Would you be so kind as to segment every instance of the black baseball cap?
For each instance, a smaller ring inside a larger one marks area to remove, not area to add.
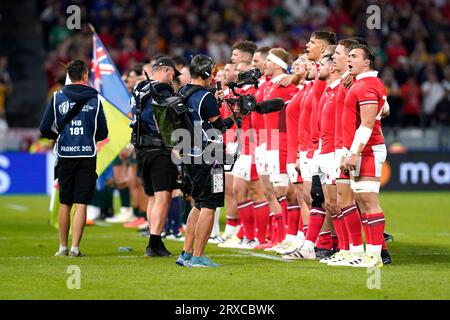
[[[177,70],[175,62],[170,57],[166,57],[162,56],[164,57],[157,58],[152,66],[164,66],[171,67],[174,69],[175,73],[175,78],[181,75],[181,73]]]

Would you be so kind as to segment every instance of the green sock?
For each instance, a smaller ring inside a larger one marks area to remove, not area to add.
[[[119,189],[120,196],[121,202],[121,206],[124,207],[130,207],[130,193],[128,188],[123,188],[125,189]]]

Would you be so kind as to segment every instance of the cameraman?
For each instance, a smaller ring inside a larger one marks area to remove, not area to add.
[[[171,150],[164,145],[159,128],[160,128],[156,122],[152,105],[153,95],[165,97],[171,96],[173,92],[172,83],[175,77],[180,75],[175,66],[173,60],[167,57],[161,57],[155,60],[151,70],[151,81],[145,80],[138,84],[134,91],[135,97],[141,97],[152,90],[152,96],[140,105],[141,110],[140,121],[138,121],[137,114],[137,103],[136,98],[132,98],[132,110],[135,121],[133,133],[133,143],[136,147],[137,167],[143,181],[145,193],[149,196],[147,211],[147,218],[149,222],[150,234],[149,242],[146,248],[146,256],[151,257],[163,257],[172,255],[166,248],[162,241],[161,236],[168,213],[172,197],[172,191],[178,188],[177,182],[178,174],[177,168],[171,160]],[[139,126],[139,134],[137,134],[137,126]]]
[[[222,120],[218,104],[213,95],[207,88],[211,85],[212,71],[215,65],[213,59],[208,56],[201,54],[193,57],[190,65],[191,83],[182,88],[180,92],[186,99],[186,103],[190,111],[195,128],[195,135],[201,135],[201,145],[194,144],[190,156],[190,161],[186,168],[192,184],[192,196],[195,202],[187,220],[185,241],[183,251],[176,263],[182,266],[199,267],[213,267],[218,266],[203,254],[213,227],[215,209],[224,205],[223,143],[222,133],[231,126],[232,122]],[[211,149],[215,151],[208,159],[206,152]],[[190,139],[199,140],[196,136]]]

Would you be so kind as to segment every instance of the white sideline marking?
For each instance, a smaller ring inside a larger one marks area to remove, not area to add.
[[[270,260],[280,261],[285,262],[291,262],[293,261],[283,259],[275,256],[264,254],[251,252],[249,251],[242,251],[240,250],[236,252],[238,252],[244,255],[248,255],[253,256]]]
[[[28,211],[29,207],[15,204],[8,203],[3,206],[14,210],[23,212]]]

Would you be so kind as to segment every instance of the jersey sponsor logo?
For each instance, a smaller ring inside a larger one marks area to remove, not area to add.
[[[87,112],[91,111],[95,109],[96,108],[90,105],[84,105],[81,111],[83,112]]]

